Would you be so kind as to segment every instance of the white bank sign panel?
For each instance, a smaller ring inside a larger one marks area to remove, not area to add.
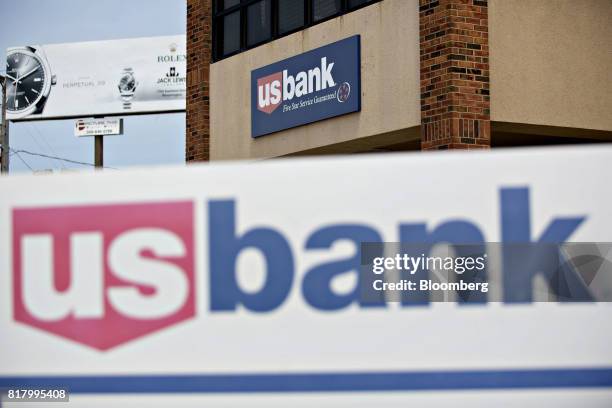
[[[69,388],[71,395],[68,407],[334,407],[608,407],[612,394],[612,303],[598,302],[543,303],[512,298],[513,293],[488,291],[482,304],[370,302],[359,295],[360,246],[364,242],[464,242],[468,243],[612,242],[612,187],[608,181],[611,147],[589,148],[539,149],[453,154],[367,156],[335,159],[278,160],[267,163],[200,166],[115,173],[0,178],[0,228],[0,387]],[[541,276],[524,264],[522,283],[504,279],[503,289],[532,289]]]
[[[128,114],[180,111],[185,110],[186,83],[186,36],[171,36],[46,45],[31,45],[9,48],[7,52],[6,74],[7,78],[7,118],[14,121],[23,120],[71,118],[87,116],[130,115]]]

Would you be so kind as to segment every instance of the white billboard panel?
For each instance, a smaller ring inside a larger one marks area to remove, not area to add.
[[[170,36],[88,42],[14,47],[7,50],[7,116],[9,120],[25,120],[71,118],[87,116],[124,115],[185,110],[186,80],[186,36]]]
[[[281,160],[255,164],[231,164],[40,177],[26,176],[0,178],[0,227],[0,386],[66,386],[72,391],[70,406],[192,406],[265,407],[288,406],[346,407],[453,406],[606,406],[612,396],[612,303],[490,303],[466,305],[451,303],[365,305],[357,294],[360,242],[396,242],[411,235],[436,241],[529,242],[545,241],[612,242],[612,189],[606,179],[612,159],[612,147],[598,147],[537,149],[475,153],[367,156],[330,159]]]

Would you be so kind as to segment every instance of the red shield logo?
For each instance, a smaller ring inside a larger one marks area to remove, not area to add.
[[[282,71],[274,74],[263,77],[257,80],[257,90],[258,94],[257,105],[257,109],[268,114],[270,114],[276,110],[281,104],[283,99],[282,91]]]
[[[83,206],[17,209],[13,210],[13,303],[15,320],[25,324],[100,350],[105,350],[193,317],[195,313],[194,276],[193,206],[191,202]]]

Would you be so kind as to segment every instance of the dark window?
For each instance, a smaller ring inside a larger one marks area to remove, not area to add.
[[[240,50],[240,11],[236,11],[223,17],[223,42],[222,51],[224,55],[230,54]]]
[[[230,8],[239,4],[240,4],[240,0],[218,0],[219,8],[221,10],[229,9]]]
[[[339,13],[341,9],[341,0],[314,0],[313,5],[313,17],[314,21],[319,21],[331,16],[335,15]]]
[[[271,38],[271,30],[272,26],[271,21],[271,8],[270,6],[271,0],[261,0],[248,6],[247,11],[247,46],[252,46],[262,42]]]
[[[214,0],[213,5],[213,59],[216,61],[229,56],[318,23],[381,0]]]
[[[281,0],[278,4],[278,14],[279,34],[284,34],[300,28],[305,26],[305,0]]]
[[[377,0],[348,0],[348,5],[349,9],[355,8],[358,7],[365,5],[369,4],[367,3],[372,3]]]

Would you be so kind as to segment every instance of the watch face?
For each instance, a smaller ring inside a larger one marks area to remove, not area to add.
[[[119,85],[119,90],[122,92],[131,92],[135,90],[136,84],[135,78],[133,74],[129,73],[126,73],[121,77]]]
[[[6,72],[7,78],[7,85],[6,89],[7,95],[7,110],[14,112],[20,112],[36,104],[42,96],[45,83],[45,72],[39,59],[34,55],[21,52],[16,52],[8,55]]]

